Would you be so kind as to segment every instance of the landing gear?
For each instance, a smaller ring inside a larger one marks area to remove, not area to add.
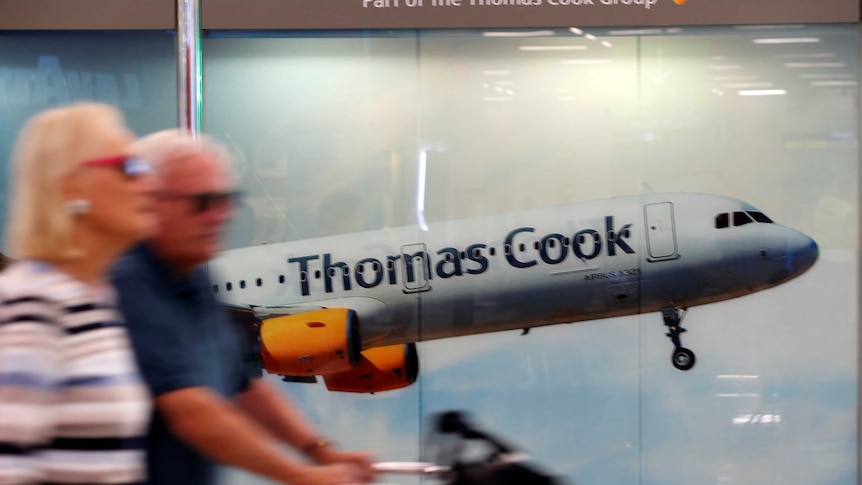
[[[680,370],[689,370],[695,365],[696,361],[695,354],[689,349],[682,347],[680,339],[680,334],[686,331],[680,324],[687,308],[667,307],[662,309],[662,316],[665,324],[669,330],[666,336],[670,338],[675,347],[671,360],[674,367]]]

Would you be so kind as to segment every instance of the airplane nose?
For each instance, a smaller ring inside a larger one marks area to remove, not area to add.
[[[819,255],[819,248],[815,241],[806,235],[794,229],[784,228],[786,232],[782,233],[779,240],[775,240],[774,249],[761,248],[759,255],[762,261],[771,262],[771,273],[767,281],[772,285],[779,284],[800,275],[813,266]]]
[[[792,233],[788,235],[786,242],[786,247],[787,263],[792,274],[798,275],[804,272],[814,265],[819,256],[819,248],[816,242],[808,236],[800,232],[791,229]]]

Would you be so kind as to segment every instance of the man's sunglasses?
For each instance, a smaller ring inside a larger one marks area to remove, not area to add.
[[[80,165],[89,167],[110,166],[119,167],[127,178],[134,178],[154,172],[151,165],[148,161],[138,157],[126,155],[115,156],[85,161]]]
[[[215,208],[222,207],[229,203],[234,203],[241,195],[240,191],[234,190],[229,190],[225,191],[212,191],[188,194],[163,194],[162,197],[168,199],[183,199],[192,201],[193,212],[196,214],[204,213]]]

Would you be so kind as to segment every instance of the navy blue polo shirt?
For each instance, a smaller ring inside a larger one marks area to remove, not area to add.
[[[129,333],[141,371],[154,397],[189,387],[205,387],[229,398],[245,390],[251,378],[261,374],[253,356],[253,344],[245,331],[231,321],[225,309],[219,305],[210,290],[210,281],[203,265],[182,276],[177,275],[145,245],[141,245],[119,260],[112,273],[112,278],[118,292],[120,307],[126,319]],[[172,434],[157,411],[151,422],[147,446],[149,483],[155,485],[209,485],[215,482],[216,463],[198,453]]]

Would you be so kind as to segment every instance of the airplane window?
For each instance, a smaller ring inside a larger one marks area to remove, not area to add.
[[[496,251],[494,247],[490,247],[492,248],[489,248],[489,253],[492,257],[493,256],[496,254]]]
[[[729,227],[729,213],[720,213],[715,218],[715,227],[718,229],[726,228]]]
[[[756,222],[761,223],[774,223],[771,219],[762,212],[750,211],[746,211]]]
[[[362,265],[358,265],[356,268],[356,272],[359,273],[364,273],[364,262]]]
[[[240,283],[240,288],[243,289],[245,288],[246,284],[244,280],[241,280]]]
[[[570,242],[570,240],[568,237],[564,237],[562,243],[564,247],[565,247],[569,246]]]
[[[379,262],[376,262],[376,261],[372,263],[372,267],[374,272],[379,272],[381,268]]]
[[[218,285],[213,285],[212,288],[214,294],[217,293],[218,293]]]
[[[342,269],[342,271],[344,275],[348,275],[349,273],[349,268],[346,266],[345,265]]]
[[[227,282],[226,285],[226,289],[227,291],[231,291],[232,289],[232,284],[231,282]]]
[[[481,254],[481,250],[478,248],[474,248],[472,252],[473,256],[476,258],[478,258]]]
[[[386,264],[387,268],[387,269],[391,271],[394,267],[394,261],[392,260],[388,260]]]
[[[533,245],[535,250],[539,250],[540,249],[540,245],[539,241],[534,241]]]
[[[285,281],[285,276],[280,274],[278,279],[280,284],[283,284]]]
[[[329,274],[331,277],[335,277],[336,275],[336,271],[334,267],[329,269]]]
[[[739,226],[754,222],[752,219],[747,213],[741,211],[737,211],[733,213],[733,226]]]
[[[524,252],[526,247],[524,243],[520,243],[519,246],[519,251]]]
[[[256,280],[256,284],[258,287],[262,286],[262,280],[261,278],[257,278]]]
[[[460,259],[466,259],[466,253],[464,251],[460,251],[462,252],[459,252]]]
[[[584,243],[586,238],[585,237],[584,235],[579,235],[577,239],[578,240],[578,244],[582,244]]]
[[[630,229],[625,229],[622,234],[623,237],[627,238],[631,237],[631,233]]]
[[[601,242],[600,237],[598,233],[594,233],[593,235],[593,239],[595,244],[599,244]]]
[[[300,281],[304,282],[307,281],[308,276],[307,272],[303,271],[301,271],[300,274]]]
[[[321,277],[321,272],[320,270],[316,270],[315,273],[315,277],[316,279],[320,279]]]
[[[547,244],[548,248],[554,248],[555,246],[555,239],[552,238],[548,240]]]
[[[511,254],[511,246],[507,244],[505,244],[503,250],[504,248],[504,253],[507,255]]]

